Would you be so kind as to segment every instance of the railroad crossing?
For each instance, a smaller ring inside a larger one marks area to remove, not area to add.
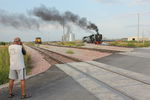
[[[57,59],[56,60],[56,55],[54,55],[55,52],[51,53],[48,50],[44,49],[36,48],[37,50],[41,50],[40,53],[44,52],[46,57],[46,60],[50,62],[54,62],[55,61],[54,65],[47,71],[45,72],[30,78],[27,81],[27,91],[29,91],[32,93],[33,97],[28,100],[42,100],[40,99],[47,100],[92,100],[150,100],[150,79],[148,75],[149,74],[142,74],[145,72],[139,72],[137,71],[140,66],[135,67],[131,70],[126,68],[128,68],[130,64],[131,66],[131,62],[128,61],[127,58],[131,61],[133,60],[132,66],[135,63],[133,57],[141,64],[140,60],[145,59],[149,60],[150,59],[148,55],[149,51],[149,48],[140,49],[136,49],[132,52],[116,53],[110,56],[105,57],[100,59],[98,59],[95,61],[79,61],[79,59],[75,59],[67,57],[65,61],[67,62],[62,61],[64,60],[63,55],[57,55]],[[1,92],[0,100],[8,100],[7,95],[7,90],[8,89],[4,88],[2,94]],[[125,67],[116,61],[115,59],[119,59],[120,63],[123,59],[124,61],[125,62],[121,64],[125,64],[128,65],[128,67]],[[17,83],[15,93],[19,93],[19,83],[18,85]],[[11,100],[21,100],[18,98],[19,94],[14,98]],[[149,70],[146,64],[142,66],[146,71],[146,67],[148,71]],[[49,57],[53,55],[53,58]],[[146,60],[144,61],[148,64]],[[112,65],[115,63],[117,65]],[[77,62],[73,62],[73,60],[75,61]],[[122,66],[124,67],[119,67]]]
[[[106,64],[100,63],[94,61],[91,61],[87,62],[72,63],[61,65],[55,65],[57,66],[69,75],[75,80],[81,84],[79,85],[81,85],[96,96],[98,98],[101,100],[146,100],[150,97],[149,92],[150,94],[150,86],[149,88],[150,82],[150,78],[140,74],[125,70],[111,66]]]

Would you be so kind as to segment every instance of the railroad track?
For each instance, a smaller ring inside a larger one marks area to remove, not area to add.
[[[43,54],[45,58],[51,65],[58,64],[62,64],[72,62],[80,62],[82,61],[76,58],[66,56],[56,52],[39,47],[31,46],[30,47],[36,50],[42,54],[42,56]]]
[[[103,49],[98,49],[90,48],[80,47],[66,46],[55,45],[49,44],[42,44],[44,45],[48,45],[53,46],[60,47],[73,48],[85,50],[89,50],[102,52],[113,53],[122,52],[120,51],[111,50]]]
[[[150,89],[146,89],[145,87],[150,88],[150,80],[146,81],[147,80],[141,80],[130,75],[114,71],[97,65],[89,62],[78,62],[84,64],[82,67],[82,65],[77,63],[75,64],[67,63],[64,65],[57,65],[58,67],[69,75],[71,76],[78,82],[88,90],[91,92],[101,100],[103,99],[104,100],[150,100],[150,94],[149,96],[150,90]],[[113,95],[113,97],[108,99],[104,98],[102,98],[101,93],[103,93],[103,92],[107,94],[108,91],[108,94]],[[142,90],[145,90],[145,95],[140,95],[139,87],[144,94],[144,91]],[[93,83],[89,85],[90,84],[84,83],[86,82]],[[98,95],[97,93],[98,89],[100,93]],[[93,86],[93,84],[96,85],[97,85],[97,87]],[[93,69],[94,69],[94,71],[90,71]],[[95,89],[97,91],[92,91]],[[104,75],[100,74],[103,73],[104,73]],[[83,81],[83,80],[87,80],[84,82]],[[90,88],[95,87],[92,89]],[[137,89],[135,88],[136,86],[137,88]],[[149,93],[147,92],[148,90],[149,92]],[[131,91],[133,91],[134,89],[134,92]],[[106,73],[106,77],[105,75]],[[113,80],[114,78],[114,82]],[[123,83],[124,82],[126,83]],[[90,86],[87,86],[88,85]],[[125,89],[122,89],[123,88]],[[133,87],[133,90],[132,89]]]
[[[50,58],[56,61],[57,63],[55,64],[65,64],[71,62],[83,62],[82,60],[72,57],[67,56],[53,51],[39,47],[36,47],[32,46],[31,48],[35,49],[36,50],[37,50],[42,53],[46,56],[48,56],[48,58]],[[92,63],[86,62],[84,63],[86,63],[90,65],[95,66],[100,68],[111,72],[114,73],[118,74],[125,77],[130,78],[132,79],[143,83],[146,84],[150,85],[150,83],[143,80],[144,81],[142,81],[139,79],[132,77],[127,74],[123,74],[114,70],[112,70],[108,68],[102,67]]]
[[[60,66],[62,65],[57,65],[58,67],[69,75],[73,77],[76,80],[82,85],[83,85],[81,81],[77,79],[75,75],[74,77],[72,74],[74,72],[78,73],[77,75],[81,74],[80,75],[80,76],[87,77],[87,80],[99,85],[98,89],[100,86],[104,86],[103,87],[99,89],[102,90],[102,88],[105,88],[110,94],[114,96],[115,99],[109,99],[112,100],[150,100],[150,98],[148,99],[141,99],[135,96],[137,95],[131,95],[130,91],[128,92],[125,91],[119,88],[118,88],[111,83],[107,82],[105,79],[100,80],[97,76],[92,75],[92,72],[90,70],[92,67],[100,71],[101,72],[106,71],[108,73],[112,73],[112,77],[114,74],[114,78],[116,76],[119,78],[125,78],[127,80],[132,81],[139,84],[134,84],[137,85],[144,85],[148,86],[150,85],[150,81],[141,80],[141,79],[131,76],[125,73],[118,72],[114,70],[105,67],[99,66],[99,65],[88,62],[81,62],[81,60],[74,58],[63,55],[56,52],[55,52],[45,49],[37,47],[30,47],[42,53],[45,57],[47,61],[52,61],[53,64],[63,64],[66,66],[64,67]],[[89,69],[85,67],[85,69],[78,67],[81,65],[77,65],[75,66],[70,63],[73,62],[77,62],[84,63],[88,66],[90,66]],[[93,94],[94,94],[101,100],[101,97],[93,92]],[[84,71],[86,70],[89,70],[89,72]],[[68,72],[68,70],[69,68],[70,72]],[[85,85],[84,87],[86,88],[87,86]],[[51,62],[50,63],[51,65]]]

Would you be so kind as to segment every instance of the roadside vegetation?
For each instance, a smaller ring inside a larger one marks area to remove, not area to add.
[[[8,80],[9,70],[9,64],[10,66],[9,59],[8,46],[7,45],[3,46],[0,45],[0,85],[8,82],[9,78]],[[28,54],[24,57],[25,59],[25,63],[27,68],[27,72],[30,72],[31,69],[30,64],[30,59],[31,59],[29,55]]]
[[[9,57],[8,50],[6,46],[0,46],[0,85],[8,82],[8,78],[9,68]]]
[[[71,42],[57,42],[56,45],[65,46],[74,46],[75,47],[84,46],[84,43],[81,41],[73,41]]]
[[[6,42],[0,42],[0,45],[4,45],[2,46],[9,44]]]
[[[130,47],[136,47],[134,48],[139,47],[149,47],[150,45],[150,41],[143,41],[145,42],[139,41],[141,42],[135,41],[115,41],[111,42],[108,42],[110,45],[115,46]]]
[[[33,42],[27,42],[24,44],[31,46],[35,46],[35,43]]]
[[[67,50],[66,53],[69,54],[74,54],[74,51],[70,50]]]

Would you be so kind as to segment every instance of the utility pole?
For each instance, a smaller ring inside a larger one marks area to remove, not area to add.
[[[63,19],[63,23],[62,28],[63,26],[63,32],[62,41],[64,41],[65,37],[65,28],[64,17]]]
[[[140,26],[139,23],[140,25],[140,14],[139,13],[137,14],[138,18],[138,24],[137,37],[139,42],[139,34],[140,28],[139,30]]]
[[[148,39],[150,42],[150,30],[149,33]]]
[[[64,21],[63,23],[63,35],[65,34],[65,30],[64,27],[65,29],[64,25]]]
[[[143,31],[142,36],[143,44],[145,42],[144,39],[144,29]]]

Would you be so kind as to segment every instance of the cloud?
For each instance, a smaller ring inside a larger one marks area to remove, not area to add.
[[[121,3],[121,0],[96,0],[102,3],[111,4]]]
[[[140,27],[145,28],[149,28],[150,26],[150,24],[140,24]],[[137,28],[137,25],[127,25],[126,28]]]
[[[134,6],[139,5],[150,5],[150,0],[97,0],[98,2],[106,4],[116,4],[129,5],[136,5]]]
[[[132,0],[132,4],[137,5],[150,5],[150,0]]]
[[[50,30],[54,30],[62,28],[63,27],[58,24],[51,24],[47,23],[43,23],[40,25],[40,29],[38,30],[43,31],[48,31],[49,33]]]
[[[96,0],[102,3],[120,3],[122,1],[118,0]]]

